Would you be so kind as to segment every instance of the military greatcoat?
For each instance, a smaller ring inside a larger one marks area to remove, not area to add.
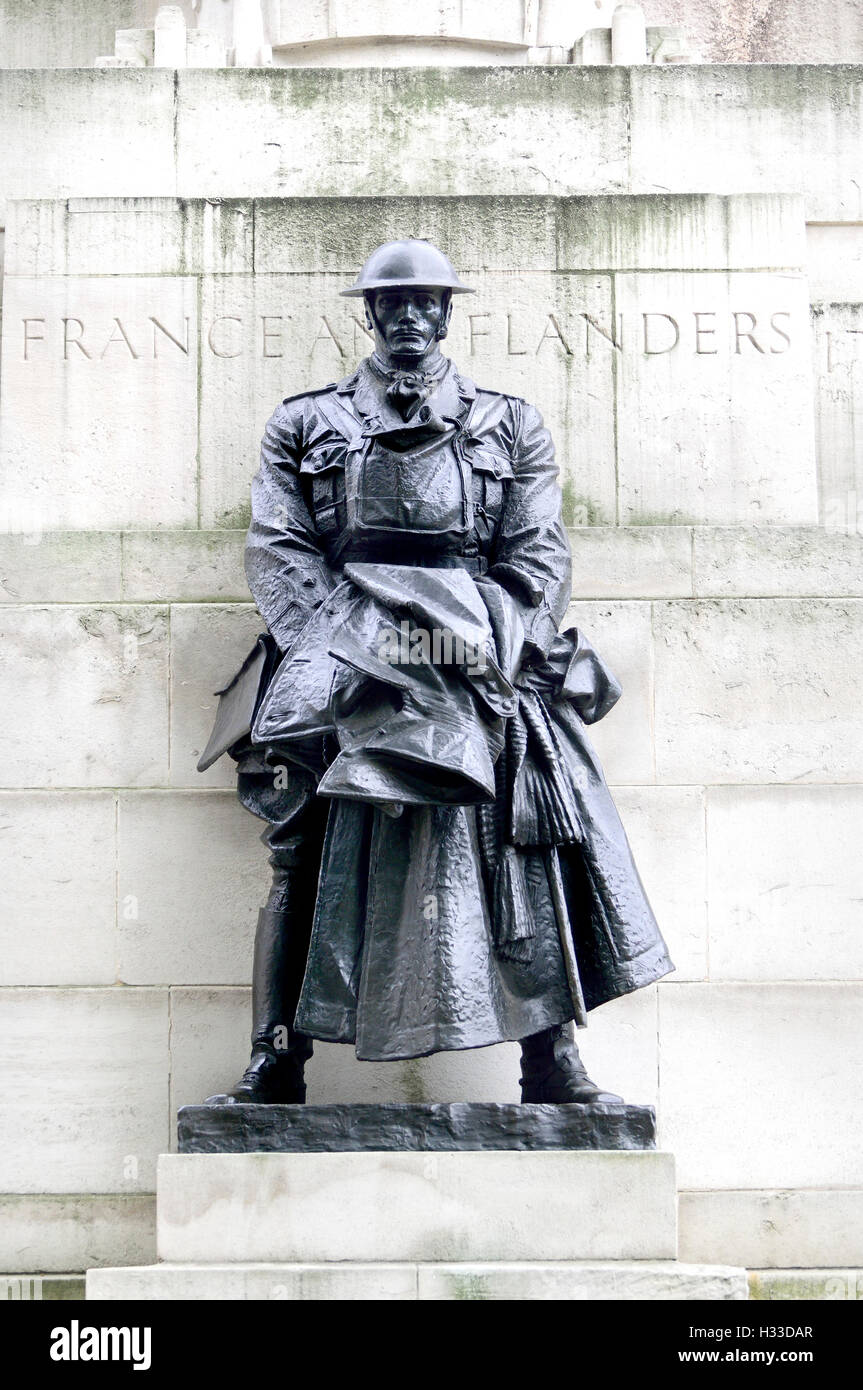
[[[397,1059],[515,1040],[575,1017],[673,970],[585,726],[604,715],[621,693],[616,681],[582,632],[558,633],[571,595],[571,562],[551,439],[536,409],[519,398],[479,389],[445,359],[424,405],[406,422],[392,403],[392,374],[374,355],[340,383],[282,402],[266,427],[246,552],[247,579],[273,643],[273,660],[249,663],[223,697],[222,741],[239,761],[241,799],[273,825],[292,825],[302,798],[329,798],[326,837],[308,871],[320,874],[312,936],[296,1028],[318,1039],[353,1043],[361,1059]]]

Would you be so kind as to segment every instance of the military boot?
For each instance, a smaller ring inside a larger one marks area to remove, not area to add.
[[[522,1040],[521,1085],[523,1103],[537,1103],[622,1104],[622,1098],[612,1093],[605,1092],[589,1078],[579,1055],[575,1041],[573,1024],[569,1023],[551,1027]]]
[[[243,1104],[304,1103],[306,1094],[304,1066],[313,1053],[313,1041],[293,1028],[304,976],[314,898],[309,899],[308,885],[316,886],[315,876],[304,873],[304,884],[299,869],[280,873],[267,907],[260,911],[255,941],[252,997],[253,1017],[251,1062],[231,1092],[210,1097],[206,1104]]]

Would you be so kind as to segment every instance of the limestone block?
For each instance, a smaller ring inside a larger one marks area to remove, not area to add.
[[[656,649],[655,705],[658,780],[673,782],[726,782],[857,781],[863,779],[863,738],[856,667],[848,655],[860,647],[863,607],[859,600],[788,599],[659,602],[653,606]]]
[[[4,1191],[23,1193],[140,1193],[154,1190],[156,1157],[168,1145],[168,998],[165,990],[28,988],[5,990],[0,1025],[4,1080],[0,1119],[6,1137],[0,1156],[0,1182]]]
[[[0,879],[4,884],[3,947],[0,956],[0,985],[50,985],[111,984],[116,978],[114,930],[115,908],[115,807],[113,794],[82,792],[63,793],[15,792],[0,795]],[[74,856],[70,856],[70,841],[74,840]]]
[[[247,1063],[251,1025],[250,991],[246,988],[229,987],[211,988],[200,987],[192,988],[176,987],[171,989],[171,1152],[176,1150],[176,1112],[181,1106],[199,1104],[210,1095],[223,1092],[236,1081]],[[251,952],[245,966],[248,975],[251,971]]]
[[[168,650],[167,609],[127,604],[118,608],[87,606],[10,607],[0,608],[0,643],[5,654],[0,681],[7,720],[2,782],[12,787],[150,785],[166,780],[168,771]]]
[[[815,371],[817,384],[816,421],[821,500],[821,519],[826,530],[832,535],[863,535],[863,466],[859,444],[863,402],[863,304],[833,304],[815,305],[813,310]]]
[[[769,267],[798,270],[806,264],[805,228],[801,198],[783,194],[745,192],[721,197],[683,191],[671,193],[599,195],[561,198],[556,207],[557,239],[557,267],[576,270],[601,269],[635,272],[761,270]]]
[[[645,16],[642,7],[636,4],[624,3],[616,7],[612,17],[612,62],[617,65],[643,64],[647,62],[647,41]]]
[[[749,1298],[756,1301],[789,1300],[848,1300],[859,1301],[863,1295],[863,1271],[859,1266],[852,1268],[792,1269],[763,1271],[758,1269],[749,1271]]]
[[[142,1262],[155,1259],[155,1197],[148,1194],[132,1195],[49,1194],[0,1197],[0,1264],[2,1268],[36,1273],[87,1269],[99,1266]]]
[[[569,531],[573,560],[573,598],[578,599],[637,599],[657,597],[689,597],[692,592],[692,534],[689,528],[674,526],[655,526],[607,527],[579,525]]]
[[[632,186],[634,192],[696,189],[721,193],[762,188],[804,194],[807,221],[855,221],[860,219],[861,195],[855,171],[860,139],[859,77],[848,67],[814,66],[772,66],[756,63],[727,63],[717,66],[645,66],[630,71]]]
[[[745,1300],[748,1294],[745,1270],[654,1261],[617,1261],[606,1264],[583,1263],[561,1264],[502,1264],[419,1265],[418,1298],[422,1300],[458,1300],[471,1299],[517,1301],[525,1300],[588,1301]]]
[[[656,987],[648,987],[608,1003],[588,1014],[588,1027],[577,1031],[577,1046],[589,1073],[597,1083],[634,1104],[655,1105],[657,1100],[658,1055]]]
[[[614,708],[600,721],[588,727],[586,733],[598,752],[607,780],[612,783],[641,783],[654,781],[653,726],[653,645],[650,604],[637,602],[604,603],[579,601],[570,606],[562,627],[575,626],[584,632],[623,687],[623,695]]]
[[[807,256],[807,271],[812,304],[863,303],[863,226],[858,223],[815,224],[806,227]]]
[[[155,17],[154,58],[154,66],[166,68],[186,68],[186,23],[182,8],[178,5],[160,5]]]
[[[704,792],[698,787],[655,787],[614,787],[614,797],[630,842],[638,869],[676,968],[671,980],[704,979],[707,975],[707,902]]]
[[[328,273],[298,272],[206,279],[203,284],[201,456],[202,523],[211,527],[237,527],[247,522],[250,479],[255,472],[264,424],[280,399],[345,377],[371,348],[361,308],[337,293],[351,280]],[[515,281],[510,273],[473,274],[478,294],[456,308],[446,347],[460,369],[479,384],[525,397],[538,406],[554,439],[562,476],[567,521],[609,522],[614,516],[614,440],[611,401],[614,350],[594,325],[610,326],[610,289],[608,277],[524,271]],[[374,236],[397,234],[397,206],[387,204],[391,225]],[[354,250],[354,275],[362,255]]]
[[[817,521],[813,410],[806,282],[790,273],[666,273],[615,276],[616,307],[638,334],[638,351],[621,352],[617,382],[618,452],[620,518],[621,522],[804,523]]]
[[[0,603],[43,603],[54,602],[77,603],[121,599],[120,535],[109,532],[40,532],[38,517],[34,514],[31,523],[35,529],[0,535]],[[28,525],[26,518],[10,518],[8,522]],[[4,506],[0,501],[0,516]]]
[[[121,22],[132,22],[137,5],[135,0],[40,0],[39,4],[22,4],[17,0],[3,0],[0,4],[0,69],[84,68],[90,64],[95,53],[108,51],[112,43],[116,25]]]
[[[244,531],[163,531],[127,532],[122,536],[123,596],[128,600],[171,601],[231,600],[248,603],[250,597],[243,567]]]
[[[745,1270],[677,1264],[673,1261],[616,1261],[611,1262],[531,1263],[337,1264],[162,1264],[141,1268],[93,1269],[87,1273],[87,1298],[93,1300],[234,1300],[347,1301],[584,1300],[740,1300],[748,1298]]]
[[[131,59],[139,66],[149,66],[153,64],[154,50],[154,30],[146,28],[131,28],[115,30],[115,53],[117,57]]]
[[[0,459],[6,503],[12,515],[37,516],[45,529],[101,529],[196,524],[197,382],[196,345],[197,303],[194,279],[173,277],[37,278],[14,276],[6,282],[3,307],[3,374],[0,404],[4,425]]]
[[[710,975],[712,979],[803,980],[863,979],[863,936],[860,931],[860,903],[863,898],[863,866],[859,853],[863,787],[842,786],[761,788],[717,787],[708,790],[708,900],[710,904]]]
[[[779,597],[804,596],[863,596],[863,533],[807,527],[793,528],[760,526],[751,528],[733,527],[696,527],[693,531],[693,582],[696,595],[722,597],[774,596]]]
[[[87,1274],[87,1299],[101,1301],[120,1299],[185,1301],[214,1300],[332,1301],[381,1300],[415,1301],[417,1297],[418,1266],[411,1264],[378,1263],[371,1264],[238,1264],[224,1265],[202,1264],[154,1265],[142,1268],[90,1269]]]
[[[511,272],[517,258],[520,270],[543,272],[559,269],[592,271],[609,263],[607,258],[592,252],[605,244],[600,217],[591,215],[592,199],[561,199],[534,196],[506,198],[433,196],[371,197],[361,195],[354,198],[257,198],[254,203],[255,235],[254,268],[259,275],[332,272],[352,277],[340,289],[351,283],[370,248],[389,239],[405,235],[405,227],[443,247],[468,284],[478,272]],[[362,311],[361,303],[334,305],[347,313]],[[461,300],[461,309],[473,311],[475,300]],[[570,234],[564,239],[561,228],[573,224]],[[645,205],[641,199],[634,213]]]
[[[259,906],[265,896],[268,878],[266,858],[257,840],[262,827],[229,793],[203,792],[152,792],[120,797],[118,890],[119,896],[119,978],[127,984],[188,983],[244,983],[250,978],[253,934]]]
[[[225,45],[220,36],[203,29],[190,29],[187,34],[186,53],[188,66],[192,68],[224,68],[227,64],[227,54]]]
[[[141,196],[174,194],[174,94],[172,73],[150,69],[102,70],[83,68],[75,72],[35,70],[5,71],[0,96],[0,127],[3,137],[4,157],[0,171],[0,221],[6,199],[81,196]],[[88,51],[86,63],[100,50],[95,46]]]
[[[594,66],[610,65],[612,60],[611,55],[611,33],[610,28],[594,28],[586,31],[573,50],[573,62],[579,65]]]
[[[196,765],[210,735],[219,700],[214,693],[229,683],[265,626],[251,604],[185,604],[172,607],[171,628],[172,654],[171,679],[171,783],[175,786],[235,788],[236,782],[236,764],[226,755],[203,774],[197,772]]]
[[[863,1045],[858,1024],[863,988],[860,984],[775,983],[765,984],[660,984],[660,1141],[677,1156],[680,1189],[834,1187],[859,1185],[863,1142],[856,1107],[848,1098],[858,1094]]]
[[[177,188],[196,195],[202,189],[230,188],[234,195],[342,196],[471,194],[480,188],[490,193],[609,192],[626,187],[627,132],[625,74],[602,71],[597,82],[585,82],[583,71],[554,68],[446,68],[322,71],[293,67],[219,73],[192,69],[177,75]],[[213,139],[213,111],[226,112]],[[469,140],[473,159],[464,161],[465,138]]]
[[[679,1197],[680,1257],[686,1260],[741,1264],[751,1269],[859,1264],[863,1232],[863,1191],[856,1189],[809,1191],[770,1190],[681,1192]]]
[[[628,1152],[531,1152],[375,1153],[162,1155],[158,1166],[158,1258],[173,1262],[302,1261],[657,1259],[674,1258],[676,1247],[676,1198],[673,1155],[654,1151]]]
[[[230,274],[252,271],[254,204],[243,199],[178,199],[166,197],[84,197],[65,200],[23,201],[11,204],[8,217],[9,251],[4,269],[7,276],[119,276],[136,275],[179,276],[198,273]]]

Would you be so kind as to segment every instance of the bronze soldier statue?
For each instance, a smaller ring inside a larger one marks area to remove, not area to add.
[[[248,583],[268,629],[222,696],[215,728],[199,767],[228,750],[238,763],[239,799],[265,821],[274,881],[255,936],[251,1062],[233,1090],[212,1103],[302,1102],[313,1039],[351,1043],[362,1060],[402,1059],[518,1039],[522,1048],[522,1100],[543,1103],[619,1102],[587,1077],[573,1037],[590,1008],[654,981],[673,969],[584,725],[605,715],[621,690],[582,632],[558,632],[571,595],[571,562],[552,443],[536,408],[517,397],[478,388],[441,351],[456,294],[469,293],[445,255],[425,241],[403,239],[376,248],[345,295],[362,297],[376,348],[346,380],[282,401],[266,426],[246,551]]]

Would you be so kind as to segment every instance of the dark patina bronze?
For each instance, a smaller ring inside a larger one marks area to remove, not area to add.
[[[552,442],[537,410],[521,398],[477,388],[441,351],[455,294],[469,292],[443,253],[424,241],[399,241],[374,250],[347,295],[362,296],[376,348],[347,379],[281,402],[265,429],[246,551],[246,574],[267,630],[225,692],[202,767],[227,750],[236,761],[242,804],[265,821],[274,882],[257,928],[253,978],[252,1059],[238,1085],[212,1103],[295,1103],[305,1100],[304,1068],[316,1039],[353,1044],[361,1060],[400,1059],[515,1040],[522,1043],[522,1100],[540,1104],[620,1104],[588,1079],[572,1033],[599,1004],[655,981],[673,968],[633,862],[628,843],[585,728],[613,707],[621,688],[581,631],[558,632],[571,595],[571,566]]]

